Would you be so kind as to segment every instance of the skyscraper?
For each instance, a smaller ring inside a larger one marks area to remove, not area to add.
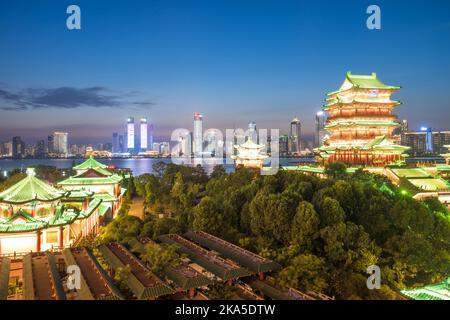
[[[13,158],[20,158],[24,157],[25,153],[25,144],[22,140],[20,136],[15,136],[17,137],[13,137],[12,142],[12,154]]]
[[[53,135],[49,135],[48,138],[48,148],[47,152],[50,154],[53,154],[54,152],[54,137]]]
[[[320,147],[323,143],[323,141],[326,135],[326,130],[324,129],[326,120],[326,116],[324,112],[320,111],[316,113],[315,122],[315,136],[314,147]]]
[[[64,132],[54,132],[53,136],[54,142],[53,140],[54,145],[53,147],[54,149],[54,153],[58,154],[60,156],[66,157],[68,154],[68,133]]]
[[[202,114],[198,112],[194,112],[194,121],[193,142],[193,152],[195,157],[201,157],[202,151],[203,140],[202,127]]]
[[[36,153],[36,157],[39,158],[43,158],[45,155],[45,141],[43,140],[39,140],[37,143]]]
[[[254,142],[257,143],[258,143],[258,137],[256,125],[256,122],[253,121],[248,124],[248,139],[252,139],[250,140]]]
[[[290,125],[290,153],[293,154],[298,154],[301,150],[301,125],[299,120],[296,116],[291,122]]]
[[[125,142],[124,135],[119,135],[118,140],[118,151],[119,153],[123,153],[125,152],[124,148],[125,150]]]
[[[127,121],[127,146],[128,152],[133,153],[134,153],[135,143],[135,138],[134,123],[134,119],[133,117],[129,117]]]
[[[141,152],[145,152],[147,150],[148,146],[148,126],[147,119],[146,117],[142,117],[140,120],[140,150]]]
[[[113,142],[112,143],[112,153],[120,153],[121,151],[120,152],[119,140],[119,136],[117,132],[114,132],[112,138]]]
[[[148,143],[149,149],[153,149],[153,124],[150,124],[148,128]]]

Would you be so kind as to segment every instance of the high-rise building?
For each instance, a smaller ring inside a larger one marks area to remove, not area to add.
[[[148,145],[150,149],[152,149],[153,143],[153,124],[149,124],[148,131]]]
[[[203,149],[203,143],[202,122],[202,114],[198,112],[194,112],[194,121],[193,142],[193,152],[195,157],[201,157]]]
[[[17,137],[13,137],[12,142],[12,154],[13,158],[23,158],[25,155],[25,144],[22,140],[20,136],[15,136]]]
[[[53,144],[54,142],[53,148],[53,152],[59,156],[67,157],[68,153],[68,133],[64,132],[54,132],[53,137]]]
[[[121,153],[119,142],[119,135],[116,131],[112,136],[112,153]]]
[[[140,120],[140,151],[143,152],[147,151],[148,145],[148,122],[146,117],[142,117]]]
[[[315,136],[314,147],[318,148],[322,145],[327,135],[327,133],[325,129],[326,117],[325,113],[324,111],[320,111],[316,113],[315,122]]]
[[[119,135],[118,140],[118,152],[120,153],[124,153],[125,151],[125,140],[124,135]],[[126,138],[126,135],[125,136]]]
[[[281,135],[279,138],[279,153],[281,156],[285,156],[288,154],[289,150],[289,136],[287,135]]]
[[[450,144],[450,131],[436,131],[430,133],[431,129],[424,127],[422,131],[416,131],[408,132],[403,135],[402,142],[403,145],[410,147],[409,153],[414,156],[421,156],[431,154],[440,154],[445,153],[447,149],[445,146]]]
[[[47,152],[50,154],[53,154],[54,152],[54,137],[53,135],[49,135],[48,138],[48,142],[47,146],[48,146]]]
[[[170,155],[170,146],[169,142],[161,142],[160,145],[160,154],[164,156],[166,156]]]
[[[2,142],[0,145],[0,157],[11,157],[12,155],[12,143],[10,142]]]
[[[40,140],[37,142],[37,146],[35,156],[38,158],[44,158],[45,156],[45,142],[44,140]]]
[[[128,152],[133,153],[134,153],[135,145],[135,136],[134,123],[134,119],[133,117],[129,117],[127,120],[127,146]]]
[[[352,75],[349,71],[342,85],[338,90],[328,94],[324,111],[328,111],[328,117],[325,129],[331,134],[328,142],[317,150],[318,160],[325,162],[333,162],[340,161],[351,164],[357,164],[375,166],[383,166],[402,162],[404,152],[410,148],[396,144],[393,135],[393,130],[400,125],[395,121],[396,117],[392,110],[401,103],[390,99],[391,95],[401,87],[387,85],[381,82],[374,72],[370,75]]]
[[[248,124],[248,139],[251,139],[253,142],[258,143],[258,135],[257,130],[256,123],[257,122],[253,121]]]
[[[161,152],[160,147],[160,143],[156,142],[155,141],[152,145],[152,150],[159,153]]]
[[[296,154],[300,153],[301,149],[301,125],[299,119],[296,117],[291,121],[290,126],[290,150],[289,150],[291,154]]]

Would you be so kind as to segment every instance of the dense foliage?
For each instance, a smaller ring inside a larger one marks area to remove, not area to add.
[[[242,169],[230,174],[226,173],[222,167],[216,167],[209,178],[201,167],[192,168],[160,163],[156,166],[155,175],[145,175],[135,178],[136,193],[145,198],[147,214],[143,222],[129,216],[113,228],[125,237],[138,234],[154,238],[167,233],[181,233],[190,229],[206,231],[279,262],[283,267],[275,276],[280,284],[306,290],[316,290],[343,299],[383,299],[396,297],[395,291],[406,286],[422,285],[441,280],[450,271],[450,234],[449,211],[436,200],[418,202],[392,185],[386,178],[358,171],[350,176],[341,163],[326,168],[327,180],[298,173],[281,171],[274,176],[258,176],[254,171]],[[382,286],[381,290],[367,290],[367,267],[375,264],[381,268]]]

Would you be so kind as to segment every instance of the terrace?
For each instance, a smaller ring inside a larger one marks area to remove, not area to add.
[[[101,267],[95,257],[85,248],[78,248],[74,249],[66,249],[62,251],[67,265],[78,265],[81,272],[81,288],[77,292],[81,300],[112,300],[121,299],[122,297],[111,279]]]
[[[186,232],[185,237],[211,250],[213,250],[219,253],[223,256],[236,262],[252,271],[257,273],[273,271],[279,269],[280,265],[273,261],[265,258],[219,238],[202,231]]]
[[[186,254],[190,260],[198,264],[221,279],[225,281],[250,275],[252,273],[231,261],[223,259],[217,254],[211,251],[206,250],[192,242],[176,234],[171,234],[162,236],[158,239],[162,242],[170,244],[176,244],[179,246],[178,251],[179,253]]]
[[[201,287],[206,286],[214,282],[200,273],[191,267],[190,267],[188,263],[181,261],[177,266],[173,267],[167,267],[163,272],[168,278],[176,284],[178,288],[184,291]],[[138,240],[134,239],[131,241],[131,245],[138,248],[139,252],[143,252],[145,245],[150,243],[152,244],[159,245],[153,241],[149,238],[142,238]]]
[[[128,265],[131,267],[131,274],[125,281],[127,285],[133,293],[138,299],[149,299],[173,293],[173,290],[154,274],[139,260],[129,251],[123,246],[117,243],[111,243],[107,245],[102,245],[99,249],[103,256],[110,264],[113,269],[122,268]]]
[[[29,254],[23,257],[24,293],[24,300],[65,300],[66,298],[61,279],[59,275],[54,256],[47,252],[43,254]]]

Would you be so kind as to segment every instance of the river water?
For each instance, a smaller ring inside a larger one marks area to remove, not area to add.
[[[21,169],[23,170],[30,166],[40,165],[53,166],[59,169],[70,169],[74,163],[78,164],[84,161],[84,159],[0,159],[0,171],[3,175],[5,171],[9,172],[15,169]],[[97,160],[107,165],[112,165],[119,168],[128,168],[132,170],[133,175],[137,176],[146,173],[152,173],[153,171],[152,165],[159,162],[170,163],[173,161],[169,158],[113,158],[111,159],[106,158]],[[223,163],[222,159],[216,158],[217,159],[211,158],[206,161],[203,161],[202,165],[207,173],[211,172],[215,165]],[[280,165],[294,165],[298,163],[300,159],[288,158],[282,158],[280,161]],[[234,164],[223,164],[227,172],[234,172]],[[301,162],[312,162],[314,159],[302,159]],[[185,165],[195,165],[200,162],[192,160],[193,162]]]

